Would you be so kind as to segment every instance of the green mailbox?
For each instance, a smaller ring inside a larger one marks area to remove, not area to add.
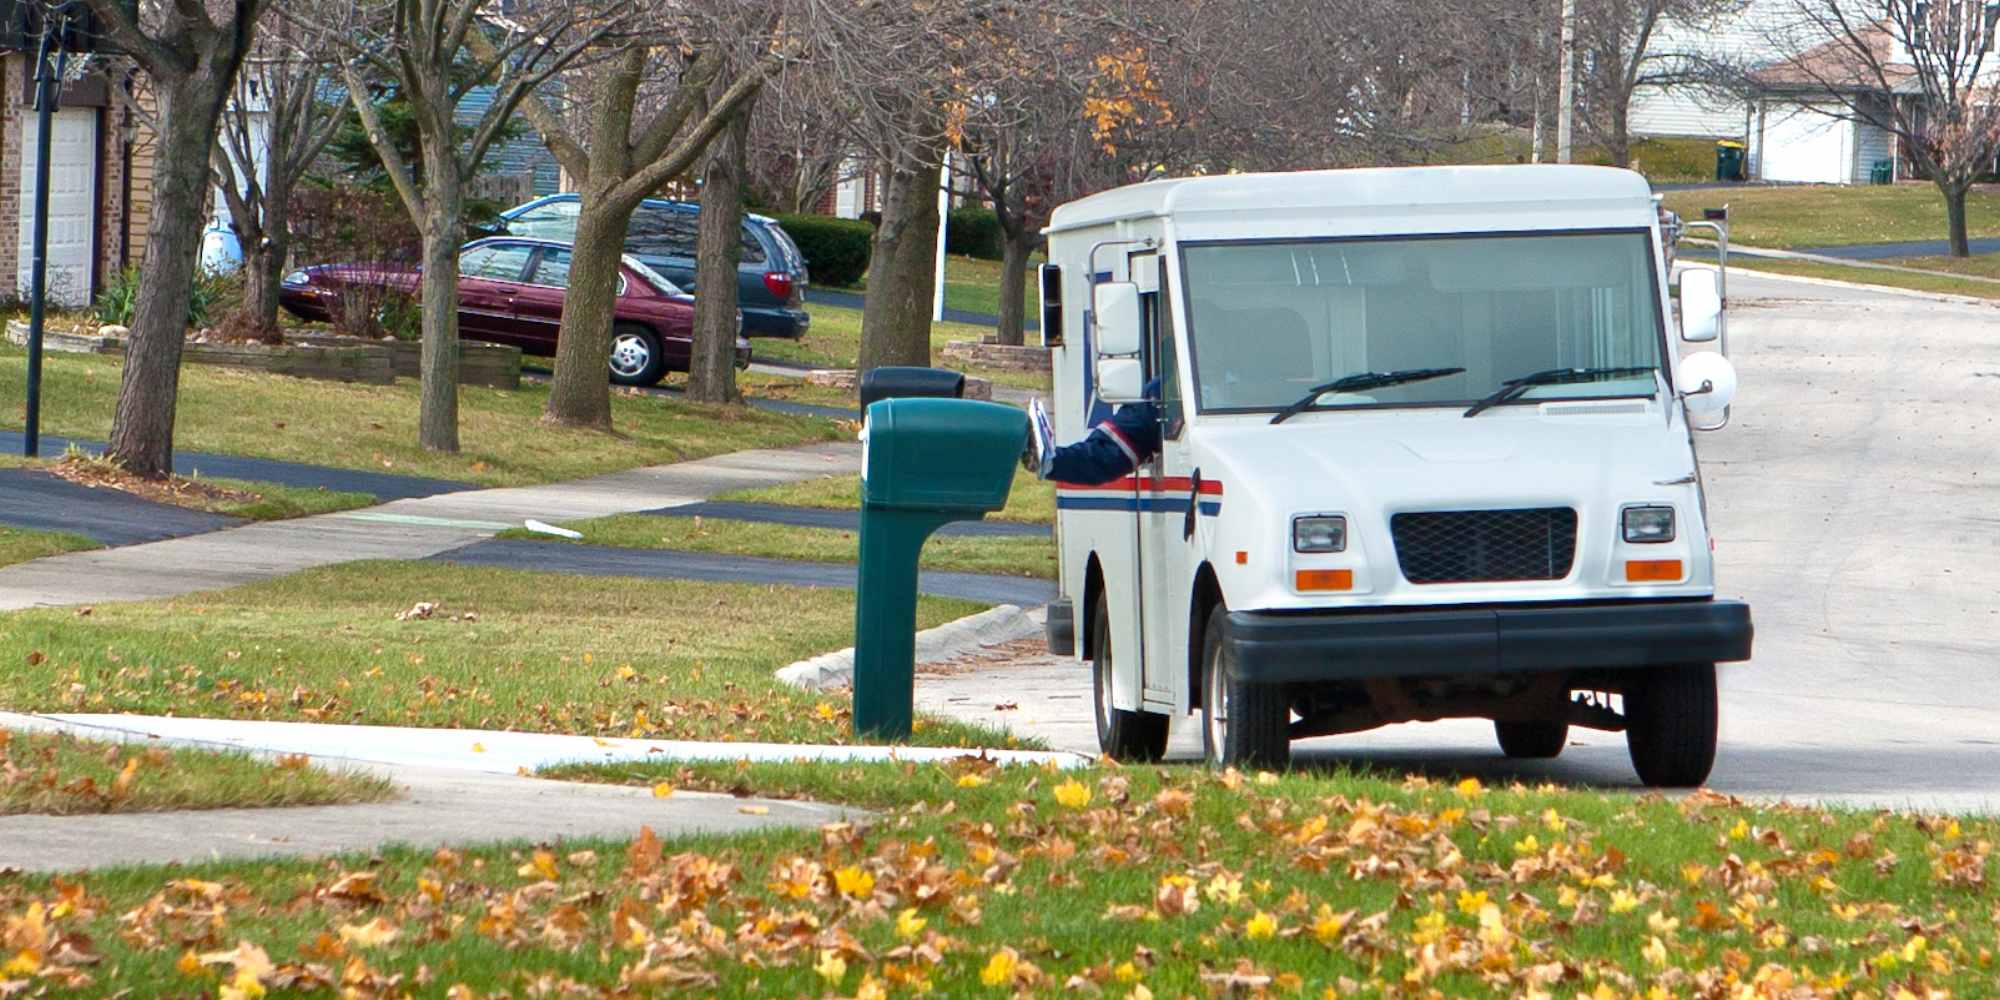
[[[854,730],[857,735],[896,741],[910,736],[912,720],[915,614],[919,555],[924,542],[940,525],[959,520],[975,520],[1004,507],[1028,433],[1028,414],[1013,407],[985,402],[937,398],[892,398],[868,405],[864,425],[854,679]]]

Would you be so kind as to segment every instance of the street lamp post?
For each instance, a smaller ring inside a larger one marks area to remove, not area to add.
[[[67,57],[61,44],[75,0],[66,0],[47,9],[41,19],[41,35],[36,52],[35,75],[35,105],[38,129],[33,213],[25,425],[23,454],[28,457],[39,456],[39,412],[47,286],[47,258],[53,118]]]

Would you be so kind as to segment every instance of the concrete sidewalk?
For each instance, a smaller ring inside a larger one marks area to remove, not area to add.
[[[647,825],[664,838],[702,833],[732,833],[777,826],[809,827],[853,817],[855,809],[809,802],[775,801],[678,791],[662,799],[647,788],[552,781],[525,776],[548,764],[592,761],[879,760],[940,761],[980,751],[1001,763],[1074,767],[1089,763],[1088,756],[1030,751],[679,742],[531,733],[107,715],[31,715],[0,712],[0,729],[68,733],[82,738],[273,755],[306,754],[321,766],[378,772],[400,785],[405,797],[386,803],[265,809],[199,810],[96,816],[0,815],[0,870],[65,871],[88,867],[268,856],[315,856],[401,844],[422,847],[583,837],[628,838]]]
[[[823,443],[788,449],[754,450],[540,486],[473,490],[400,500],[372,508],[241,527],[143,545],[51,557],[0,569],[0,610],[157,598],[254,582],[321,566],[363,559],[421,559],[476,542],[531,518],[549,522],[599,517],[700,501],[721,492],[859,471],[859,445],[848,443]]]

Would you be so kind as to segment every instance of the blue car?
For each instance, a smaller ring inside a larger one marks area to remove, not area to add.
[[[774,219],[746,213],[743,224],[737,296],[746,336],[798,338],[808,330],[811,321],[802,299],[808,276],[803,254]],[[700,206],[696,203],[649,198],[636,210],[628,230],[625,251],[681,287],[700,294],[695,284],[696,250]],[[573,242],[580,206],[579,196],[571,192],[539,198],[501,213],[501,224],[509,235]]]

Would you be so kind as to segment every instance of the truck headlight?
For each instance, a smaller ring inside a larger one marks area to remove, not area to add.
[[[1345,517],[1340,515],[1302,515],[1294,517],[1292,524],[1292,537],[1294,550],[1301,553],[1333,553],[1345,551],[1347,529]]]
[[[1665,506],[1639,506],[1625,508],[1622,513],[1622,532],[1624,541],[1628,543],[1661,543],[1673,541],[1676,537],[1674,508]]]

